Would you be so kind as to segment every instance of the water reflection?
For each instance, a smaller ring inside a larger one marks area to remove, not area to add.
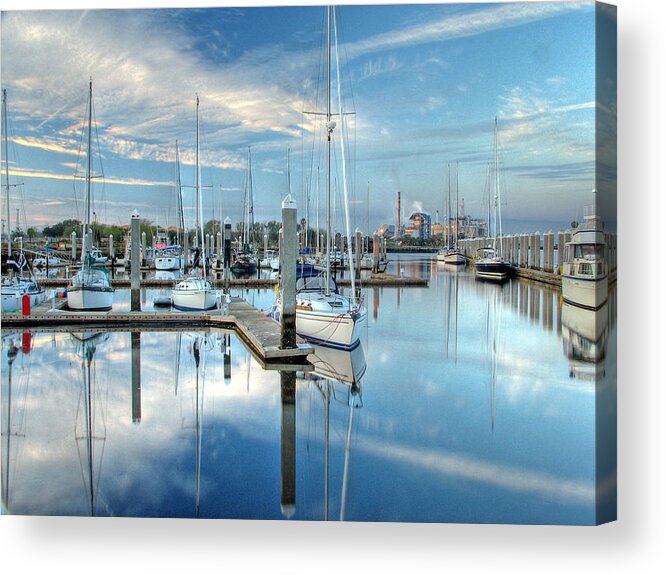
[[[611,456],[600,453],[598,420],[613,418],[616,302],[613,289],[606,310],[592,318],[559,304],[558,290],[513,280],[503,285],[475,282],[467,269],[449,270],[420,255],[414,268],[429,275],[429,288],[370,288],[365,294],[374,309],[361,345],[350,353],[315,347],[313,371],[264,371],[230,331],[196,331],[78,333],[2,332],[2,506],[16,514],[319,520],[553,523],[593,524],[598,510],[597,484],[612,485],[614,466]],[[273,303],[273,290],[250,290],[245,294],[259,307]],[[400,266],[411,270],[408,258],[401,256]],[[596,385],[579,385],[592,376]]]

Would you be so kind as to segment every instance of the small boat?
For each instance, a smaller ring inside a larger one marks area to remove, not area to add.
[[[8,276],[3,278],[0,286],[1,302],[1,311],[6,312],[17,311],[22,308],[24,295],[29,297],[31,307],[46,300],[46,294],[44,288],[37,282],[30,265],[23,254],[22,237],[17,238],[20,244],[18,252],[12,254],[12,233],[8,231],[7,238],[7,248],[6,261],[2,264],[7,270]],[[10,230],[10,207],[9,158],[7,157],[8,143],[7,116],[7,105],[6,90],[2,89],[3,109],[2,115],[5,157],[5,185],[6,197],[5,201],[7,230]]]
[[[154,261],[155,269],[161,271],[169,271],[181,269],[182,263],[182,255],[181,245],[173,244],[156,250]]]
[[[201,249],[200,260],[201,268],[193,270],[191,274],[177,283],[172,290],[172,306],[181,311],[203,311],[215,308],[217,304],[217,293],[208,279],[206,273],[206,246],[203,228],[203,212],[201,188],[201,179],[199,159],[199,99],[197,95],[196,102],[196,166],[195,173],[196,181],[195,186],[198,200],[197,204],[199,208],[197,216],[198,220],[197,231],[199,237]]]
[[[606,257],[606,246],[605,235],[601,221],[596,212],[595,205],[585,207],[584,222],[575,226],[571,234],[571,240],[565,244],[563,262],[561,271],[562,281],[562,297],[564,301],[587,309],[596,310],[605,304],[608,298],[608,269]]]
[[[107,311],[112,309],[114,295],[114,291],[110,284],[107,270],[97,265],[97,258],[101,257],[96,249],[89,245],[89,237],[91,205],[92,184],[92,111],[93,107],[92,94],[92,79],[89,84],[87,146],[87,166],[86,177],[85,218],[82,238],[81,261],[81,268],[71,279],[67,289],[67,304],[70,309],[76,311]]]
[[[277,251],[273,250],[267,250],[263,258],[260,262],[260,267],[270,269],[273,271],[279,271],[279,255]]]
[[[475,277],[479,279],[502,282],[508,279],[511,271],[510,265],[504,258],[501,252],[501,239],[502,235],[501,222],[501,202],[499,182],[499,160],[498,127],[497,118],[495,118],[494,129],[494,141],[493,152],[494,168],[492,172],[492,186],[489,192],[488,219],[488,229],[490,234],[492,222],[492,243],[477,250],[474,262]]]
[[[447,245],[438,252],[436,257],[437,261],[452,265],[461,265],[466,264],[466,257],[458,247],[458,224],[459,220],[458,207],[458,163],[456,163],[456,219],[455,234],[452,233],[451,226],[451,216],[450,212],[451,198],[450,171],[450,164],[449,167],[449,187],[448,185],[449,194],[447,206],[448,206],[448,226],[448,234]]]
[[[248,275],[257,272],[257,260],[250,253],[244,252],[240,252],[231,260],[230,267],[231,272],[237,275]]]
[[[90,252],[90,256],[95,264],[102,264],[107,263],[108,257],[103,255],[100,248],[96,247],[93,247]]]

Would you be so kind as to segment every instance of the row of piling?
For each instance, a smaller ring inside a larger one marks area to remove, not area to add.
[[[536,270],[559,275],[564,256],[564,247],[566,243],[571,241],[571,232],[560,232],[556,234],[552,231],[543,234],[536,232],[529,234],[519,234],[497,238],[497,249],[508,262],[515,268]],[[485,247],[492,247],[492,238],[486,238],[459,239],[458,246],[466,257],[471,260],[476,256],[478,250]],[[606,258],[610,272],[615,272],[617,263],[617,234],[606,232]],[[557,234],[557,243],[554,242]]]

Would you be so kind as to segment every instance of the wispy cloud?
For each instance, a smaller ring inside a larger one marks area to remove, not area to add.
[[[551,17],[573,10],[591,7],[587,2],[560,2],[556,3],[542,2],[524,2],[490,7],[476,8],[468,12],[450,16],[431,22],[426,22],[380,34],[354,43],[347,47],[347,52],[351,58],[379,51],[401,48],[436,41],[442,41],[477,35],[500,29],[508,28]]]

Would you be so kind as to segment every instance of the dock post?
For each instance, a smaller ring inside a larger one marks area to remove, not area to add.
[[[361,230],[357,228],[355,231],[355,240],[354,253],[355,257],[354,261],[355,267],[355,282],[356,292],[353,296],[360,300],[361,290],[360,286],[361,272],[362,248],[363,242],[362,234]]]
[[[565,249],[565,233],[559,230],[558,235],[558,240],[557,249],[558,253],[557,260],[557,273],[561,275],[562,266],[564,257]]]
[[[519,240],[520,245],[519,250],[519,266],[526,269],[528,260],[528,236],[524,234],[521,234]]]
[[[230,300],[229,284],[230,276],[231,246],[231,221],[229,217],[227,217],[224,222],[224,257],[223,261],[224,271],[224,288],[225,296],[228,303]]]
[[[554,232],[550,232],[544,235],[544,271],[552,273],[554,270]]]
[[[220,265],[222,262],[222,236],[221,232],[217,232],[216,237],[216,260],[217,258],[216,266],[219,270]]]
[[[141,332],[135,331],[131,333],[131,357],[132,405],[132,423],[139,423],[141,420]]]
[[[187,272],[188,265],[189,247],[189,240],[187,227],[183,229],[182,246],[182,269],[183,273]]]
[[[72,263],[75,263],[77,258],[77,250],[76,239],[77,235],[75,231],[74,230],[71,234],[70,238],[71,244],[71,255]]]
[[[132,240],[131,247],[131,266],[130,270],[131,278],[131,311],[141,311],[140,296],[141,256],[139,243]],[[131,217],[131,232],[132,238],[138,238],[140,234],[140,219],[138,211],[134,210]],[[145,232],[143,237],[145,238]]]
[[[380,242],[379,237],[376,232],[373,236],[373,254],[372,273],[374,274],[378,273],[378,264],[380,256]]]
[[[267,258],[268,246],[268,234],[264,234],[263,239],[264,239],[263,254],[263,258],[265,259]]]
[[[145,267],[146,263],[146,235],[145,231],[140,233],[141,239],[141,245],[142,251],[141,249],[140,265]],[[138,236],[138,231],[137,233],[137,238]]]
[[[113,235],[109,235],[109,260],[112,261],[115,256],[114,238]]]
[[[296,263],[298,251],[297,218],[296,203],[289,193],[282,202],[282,229],[283,235],[281,249],[281,328],[281,349],[291,349],[296,347]]]
[[[284,517],[288,519],[294,515],[296,500],[296,411],[295,407],[296,401],[296,372],[281,371],[281,443],[281,511]]]

